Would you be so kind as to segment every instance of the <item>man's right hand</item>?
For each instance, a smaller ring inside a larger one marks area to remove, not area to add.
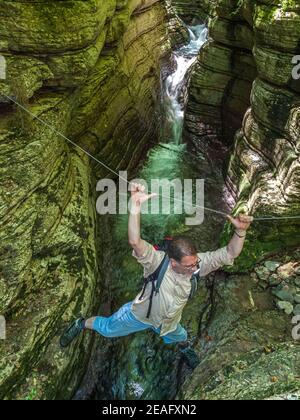
[[[145,188],[143,185],[136,183],[130,183],[131,198],[130,203],[130,208],[128,229],[128,233],[129,243],[134,250],[137,256],[142,256],[145,251],[145,242],[141,239],[140,232],[140,220],[141,206],[143,203],[156,196],[157,194],[145,194]]]
[[[143,185],[136,183],[130,183],[131,198],[132,204],[136,206],[140,206],[145,202],[152,198],[157,196],[157,194],[155,193],[149,194],[145,193],[145,188]]]

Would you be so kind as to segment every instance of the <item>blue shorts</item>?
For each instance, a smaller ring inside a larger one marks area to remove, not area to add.
[[[93,324],[93,330],[105,337],[111,338],[114,337],[120,337],[127,336],[133,333],[149,329],[152,329],[155,333],[160,334],[160,328],[156,328],[148,324],[146,324],[138,320],[133,314],[131,310],[132,302],[129,302],[123,306],[115,313],[109,317],[96,317],[96,318]],[[162,337],[165,344],[170,344],[187,341],[187,332],[179,323],[175,331],[174,331]]]

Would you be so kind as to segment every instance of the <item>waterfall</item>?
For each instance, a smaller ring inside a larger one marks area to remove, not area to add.
[[[174,72],[169,75],[165,81],[163,89],[163,104],[165,111],[165,123],[163,137],[163,141],[171,143],[180,144],[182,139],[182,134],[184,118],[185,101],[180,98],[186,96],[183,94],[187,84],[186,76],[189,70],[196,60],[199,52],[202,46],[205,42],[207,38],[208,31],[205,25],[189,26],[187,28],[190,35],[190,39],[188,44],[173,52],[173,60],[176,64],[176,68]]]

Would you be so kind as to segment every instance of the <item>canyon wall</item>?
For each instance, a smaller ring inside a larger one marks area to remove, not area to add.
[[[196,0],[192,1],[186,0],[171,0],[172,4],[179,16],[181,16],[184,20],[188,22],[199,21],[207,21],[209,16],[213,14],[213,10],[215,5],[215,0]]]
[[[202,362],[194,372],[189,370],[173,347],[166,346],[150,332],[118,340],[93,339],[88,333],[66,351],[60,351],[57,340],[71,318],[99,312],[99,303],[105,304],[100,313],[107,315],[136,294],[140,271],[128,253],[127,244],[117,243],[125,258],[117,259],[111,222],[96,214],[96,182],[101,177],[113,176],[106,169],[60,136],[59,132],[114,169],[134,169],[149,147],[158,139],[161,116],[159,108],[161,66],[168,62],[171,47],[180,46],[188,37],[168,2],[151,0],[90,0],[86,1],[1,2],[0,53],[7,62],[6,79],[0,81],[0,312],[7,319],[7,340],[0,340],[0,399],[70,399],[77,389],[76,398],[157,398],[212,399],[299,399],[299,346],[291,337],[291,317],[299,311],[299,220],[262,221],[252,224],[243,254],[230,271],[246,272],[228,275],[217,273],[202,281],[197,294],[184,311],[183,324],[193,339]],[[255,215],[299,215],[299,82],[291,77],[292,57],[299,52],[300,11],[297,2],[235,0],[195,1],[173,0],[179,15],[190,22],[209,20],[209,38],[192,73],[183,135],[191,147],[204,151],[211,143],[227,149],[223,170],[228,195],[236,210],[249,210]],[[209,245],[218,239],[211,225],[196,241]],[[12,103],[5,95],[10,96],[48,124],[42,124]],[[228,225],[221,240],[226,244],[232,232]],[[273,261],[264,261],[271,254]]]
[[[8,2],[1,0],[0,54],[6,59],[6,79],[0,81],[0,198],[0,314],[7,318],[7,339],[1,342],[0,381],[0,398],[70,398],[83,374],[91,343],[91,336],[84,336],[75,347],[64,352],[59,350],[58,337],[70,319],[82,314],[90,314],[98,309],[102,286],[99,268],[103,254],[96,239],[102,234],[95,204],[97,179],[101,176],[112,176],[106,170],[60,136],[58,131],[116,170],[135,167],[150,140],[157,141],[159,118],[157,114],[160,80],[160,64],[169,56],[170,46],[167,35],[167,12],[162,2],[155,0],[91,0],[87,1]],[[45,121],[45,125],[14,105],[5,95],[11,96],[35,116]]]
[[[236,203],[235,210],[245,210],[256,216],[292,216],[299,215],[299,192],[300,184],[299,161],[299,97],[300,82],[292,78],[292,58],[299,53],[299,27],[300,11],[298,2],[262,1],[224,1],[218,0],[214,11],[214,15],[209,21],[209,38],[201,52],[191,80],[190,93],[185,122],[185,138],[197,148],[205,151],[210,143],[219,140],[231,150],[228,161],[224,166],[224,176],[231,201]],[[252,228],[243,254],[235,268],[237,270],[249,268],[262,257],[283,249],[291,248],[299,244],[299,219],[257,221]],[[227,231],[222,242],[226,243],[231,232]]]

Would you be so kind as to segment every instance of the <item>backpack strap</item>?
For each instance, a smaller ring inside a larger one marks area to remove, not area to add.
[[[189,299],[192,299],[194,296],[198,288],[198,282],[200,279],[200,273],[196,273],[198,274],[193,274],[190,280],[191,282],[191,291],[189,297]]]
[[[169,265],[169,258],[167,254],[166,253],[162,261],[159,266],[156,270],[154,270],[156,271],[146,278],[144,278],[144,285],[142,293],[139,299],[140,300],[142,299],[146,290],[147,285],[151,282],[152,286],[151,295],[150,294],[149,305],[147,314],[147,318],[149,318],[151,313],[153,296],[158,294],[161,285],[164,277]]]
[[[152,278],[156,279],[158,276],[161,269],[163,265],[164,260],[162,260],[162,261],[156,270],[151,274],[147,277],[143,277],[143,290],[141,295],[139,299],[140,301],[143,298],[146,288],[148,284],[149,283],[154,279]]]
[[[156,296],[159,292],[159,290],[162,283],[164,277],[168,268],[170,260],[167,254],[165,254],[164,258],[161,265],[161,269],[160,269],[158,274],[157,279],[155,290]]]

